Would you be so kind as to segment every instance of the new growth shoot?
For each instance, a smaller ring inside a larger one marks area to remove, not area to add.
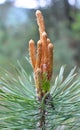
[[[47,35],[45,27],[43,15],[42,15],[41,11],[38,10],[36,11],[37,23],[39,27],[39,30],[40,38],[38,42],[37,43],[37,47],[35,47],[35,42],[31,39],[29,42],[29,52],[30,58],[32,65],[34,73],[35,85],[37,90],[38,98],[40,101],[44,95],[45,94],[49,91],[50,87],[50,85],[49,84],[52,76],[53,66],[53,45]]]

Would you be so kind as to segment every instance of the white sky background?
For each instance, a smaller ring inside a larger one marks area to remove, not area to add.
[[[2,4],[7,0],[0,0],[0,4]]]
[[[39,6],[44,7],[49,4],[51,0],[47,0],[47,4],[45,0],[38,0],[40,1],[32,0],[15,0],[14,4],[16,7],[27,8],[31,9],[34,8],[38,8]],[[2,4],[7,0],[0,0],[0,4]]]
[[[38,4],[37,1],[33,0],[15,0],[17,1],[13,4],[17,7],[30,8],[37,8]]]
[[[13,4],[17,7],[30,8],[38,8],[39,6],[44,7],[49,4],[51,0],[47,0],[47,4],[45,0],[38,0],[40,1],[32,0],[15,0],[17,1]]]
[[[39,0],[39,2],[38,2],[35,0],[15,0],[14,6],[15,4],[16,7],[27,8],[31,9],[34,8],[38,8],[39,6],[44,7],[49,4],[49,2],[52,0],[47,0],[47,4],[45,0]],[[74,6],[75,4],[75,0],[68,0],[71,5]],[[77,0],[77,4],[76,7],[79,8],[80,8],[80,0]],[[7,0],[0,0],[0,4],[2,4]]]

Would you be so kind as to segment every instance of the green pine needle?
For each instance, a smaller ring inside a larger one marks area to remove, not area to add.
[[[70,74],[64,80],[64,68],[63,66],[61,67],[59,75],[56,78],[54,84],[50,89],[48,93],[45,94],[42,100],[42,102],[39,102],[36,97],[35,85],[33,83],[33,77],[28,75],[21,65],[18,62],[19,67],[17,69],[15,68],[17,77],[8,72],[4,70],[4,77],[1,77],[0,82],[1,86],[0,91],[0,129],[3,130],[38,130],[39,124],[39,122],[42,116],[42,113],[40,113],[40,108],[45,109],[45,129],[41,128],[41,130],[80,130],[80,82],[79,75],[78,77],[76,73],[75,75],[75,68],[71,70]],[[46,99],[46,104],[44,104],[44,100]],[[45,87],[46,85],[46,81],[44,85]]]

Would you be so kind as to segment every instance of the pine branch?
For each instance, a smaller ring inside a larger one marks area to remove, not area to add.
[[[3,78],[2,77],[0,81],[2,86],[0,90],[0,129],[9,129],[13,130],[15,129],[22,130],[27,129],[38,130],[39,128],[39,122],[43,119],[45,118],[45,123],[44,121],[42,122],[44,127],[40,128],[40,130],[43,129],[50,130],[63,129],[64,127],[64,130],[69,129],[73,130],[76,129],[78,130],[80,127],[80,80],[78,75],[78,79],[74,79],[76,76],[76,74],[74,74],[75,69],[72,70],[65,80],[64,81],[63,75],[64,67],[61,67],[60,73],[59,74],[55,80],[55,82],[48,93],[46,93],[42,99],[41,103],[37,100],[36,95],[35,87],[33,86],[29,77],[21,65],[20,65],[17,70],[18,75],[17,78],[13,77],[9,72],[4,72],[5,79]],[[41,113],[40,109],[44,110]]]
[[[76,67],[72,69],[68,76],[64,80],[64,67],[62,66],[59,74],[56,78],[53,86],[51,88],[50,81],[52,77],[53,63],[53,46],[49,39],[47,37],[45,30],[44,20],[41,12],[37,11],[36,13],[38,26],[39,26],[40,39],[38,42],[37,47],[37,53],[35,48],[34,41],[30,39],[29,46],[30,57],[34,73],[34,78],[33,78],[31,74],[30,77],[18,61],[18,66],[15,70],[15,76],[11,73],[5,70],[2,70],[4,74],[4,77],[1,77],[0,80],[1,87],[0,90],[0,129],[3,130],[9,129],[14,130],[66,130],[79,130],[80,128],[80,75],[78,76],[75,72]],[[33,85],[33,80],[31,79],[34,79],[34,84]]]

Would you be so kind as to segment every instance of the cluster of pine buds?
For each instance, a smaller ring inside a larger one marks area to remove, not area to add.
[[[38,95],[41,96],[39,95],[44,95],[45,91],[43,88],[43,84],[44,76],[46,76],[46,81],[50,81],[51,77],[52,77],[53,63],[53,45],[50,41],[50,40],[47,36],[47,34],[45,30],[44,18],[43,17],[41,11],[38,10],[36,11],[37,23],[39,27],[40,39],[37,43],[37,47],[35,47],[35,42],[31,39],[29,42],[29,53],[32,66],[34,71],[35,81],[36,86]],[[46,93],[48,91],[47,87],[46,89]]]

